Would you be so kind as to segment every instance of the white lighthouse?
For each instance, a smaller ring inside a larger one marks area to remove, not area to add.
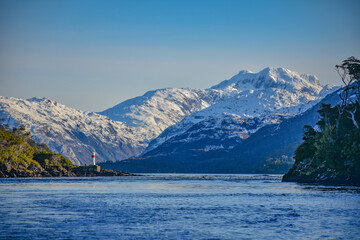
[[[94,151],[92,155],[93,165],[96,165],[95,158],[95,153]]]

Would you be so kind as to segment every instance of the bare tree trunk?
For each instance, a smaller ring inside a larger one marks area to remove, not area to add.
[[[344,106],[336,105],[336,107],[338,111],[338,117],[336,119],[336,132],[338,132],[339,128],[339,126],[340,120],[343,114],[344,110]]]
[[[354,111],[346,111],[352,116],[347,118],[351,119],[356,128],[359,129],[359,126],[355,119],[355,115],[357,108],[355,107]]]

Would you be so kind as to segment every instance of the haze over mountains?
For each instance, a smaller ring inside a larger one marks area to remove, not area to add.
[[[91,151],[97,151],[99,161],[116,161],[136,156],[172,155],[168,153],[190,152],[194,149],[209,152],[216,150],[231,150],[257,131],[267,125],[272,124],[278,124],[285,120],[300,114],[311,108],[329,93],[333,92],[335,88],[328,86],[323,87],[315,76],[304,74],[299,74],[283,68],[267,68],[257,73],[242,71],[230,79],[222,82],[208,89],[181,89],[173,88],[150,91],[141,96],[126,101],[99,113],[84,112],[70,108],[51,100],[42,98],[23,99],[0,97],[0,116],[2,124],[7,124],[12,127],[22,124],[31,131],[37,141],[48,144],[53,151],[61,153],[77,164],[91,163]]]

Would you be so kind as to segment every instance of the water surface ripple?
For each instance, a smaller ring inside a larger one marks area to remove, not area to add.
[[[0,239],[360,239],[360,187],[336,187],[298,184],[294,183],[281,183],[281,175],[221,175],[156,174],[151,175],[132,177],[61,178],[0,179]]]

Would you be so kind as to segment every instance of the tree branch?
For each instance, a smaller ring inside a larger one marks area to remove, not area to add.
[[[355,115],[357,108],[355,107],[354,111],[346,111],[352,116],[347,118],[351,119],[356,128],[359,129],[359,126],[355,119]]]

